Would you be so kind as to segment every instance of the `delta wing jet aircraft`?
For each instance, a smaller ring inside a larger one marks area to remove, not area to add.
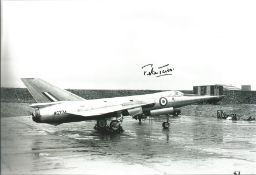
[[[115,132],[119,133],[123,131],[121,124],[125,116],[131,116],[135,119],[138,119],[141,123],[141,119],[150,116],[166,115],[167,119],[162,125],[165,129],[169,128],[169,115],[179,115],[181,111],[179,108],[180,107],[204,101],[213,100],[218,101],[222,97],[218,96],[185,96],[181,91],[167,91],[150,94],[120,97],[87,100],[72,93],[52,85],[39,78],[21,78],[26,87],[37,103],[30,105],[31,107],[35,109],[32,115],[33,122],[42,123],[46,123],[56,125],[64,123],[91,120],[95,120],[96,124],[94,128],[97,130]]]

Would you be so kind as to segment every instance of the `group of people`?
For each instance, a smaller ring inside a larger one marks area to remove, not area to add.
[[[217,118],[220,119],[232,120],[234,121],[241,120],[242,117],[242,121],[243,120],[248,121],[254,121],[255,119],[255,117],[250,116],[247,118],[246,118],[236,115],[238,114],[233,113],[231,114],[227,114],[221,110],[217,110]]]

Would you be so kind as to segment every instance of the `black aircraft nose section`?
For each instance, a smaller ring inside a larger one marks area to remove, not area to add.
[[[35,122],[40,123],[40,121],[41,121],[39,116],[36,116],[32,115],[32,120]]]

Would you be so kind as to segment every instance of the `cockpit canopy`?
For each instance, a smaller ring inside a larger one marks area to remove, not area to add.
[[[165,92],[160,92],[161,95],[165,97],[179,97],[184,95],[185,94],[179,91],[163,91]]]

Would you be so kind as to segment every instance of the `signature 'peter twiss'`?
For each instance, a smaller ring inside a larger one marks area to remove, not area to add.
[[[172,75],[172,73],[174,70],[174,68],[170,67],[169,64],[166,64],[162,66],[156,67],[152,64],[149,64],[142,66],[143,74],[146,76],[153,76],[158,77]]]

